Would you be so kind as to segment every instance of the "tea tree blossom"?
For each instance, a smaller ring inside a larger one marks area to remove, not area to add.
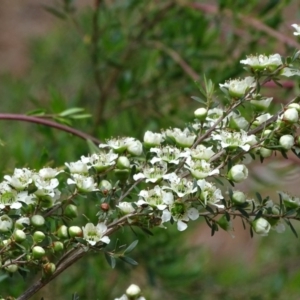
[[[219,84],[222,90],[227,90],[230,96],[234,98],[239,98],[245,96],[246,92],[248,92],[250,89],[251,88],[255,87],[256,83],[254,77],[247,77],[243,79],[236,79],[230,80],[228,81],[223,84]]]
[[[13,176],[5,175],[4,178],[13,188],[20,191],[23,190],[29,186],[33,181],[32,176],[33,176],[33,172],[31,170],[24,168],[22,169],[15,169],[14,172]]]
[[[191,173],[194,178],[199,179],[203,179],[209,176],[213,176],[214,175],[219,174],[219,170],[212,167],[210,163],[209,163],[204,160],[197,160],[195,161],[191,159],[187,159],[186,162],[186,169],[188,169]]]
[[[175,141],[176,145],[180,147],[188,147],[192,146],[194,141],[196,137],[196,135],[188,130],[187,128],[183,130],[182,130],[178,128],[173,128],[175,129],[168,129],[163,133],[168,137]]]
[[[171,146],[164,146],[166,147],[156,148],[151,148],[150,151],[151,152],[156,154],[156,157],[154,157],[151,159],[151,163],[153,164],[159,161],[164,161],[170,164],[177,164],[180,162],[181,152],[178,148]]]
[[[71,185],[74,184],[75,184],[79,191],[84,192],[86,192],[97,191],[98,189],[93,177],[81,175],[82,174],[73,174],[70,176],[72,177],[67,180],[67,184]]]
[[[199,213],[197,209],[193,207],[191,207],[189,203],[179,200],[177,200],[172,203],[169,207],[169,209],[165,209],[163,212],[162,217],[162,223],[168,222],[172,217],[175,222],[177,222],[177,228],[179,231],[183,231],[187,228],[187,224],[189,220],[194,220],[198,219],[199,215]]]
[[[187,157],[191,156],[193,160],[203,160],[207,161],[216,153],[211,149],[214,147],[205,147],[204,145],[200,144],[201,145],[197,145],[196,148],[185,148],[181,155],[183,157]]]
[[[270,230],[271,229],[271,225],[270,224],[266,219],[262,218],[258,218],[252,222],[252,227],[254,231],[258,234],[262,236],[266,236]]]
[[[163,161],[158,161],[152,165],[148,165],[144,167],[140,173],[134,175],[133,178],[136,181],[141,179],[145,179],[146,182],[150,182],[155,183],[161,181],[164,177],[167,172],[167,163]]]
[[[107,154],[106,152],[95,153],[88,157],[84,157],[84,156],[81,157],[81,161],[86,165],[88,169],[93,168],[97,171],[101,172],[105,171],[116,163],[116,159],[118,158],[118,154],[115,153],[111,151],[110,150]]]
[[[224,205],[219,203],[223,198],[222,194],[220,189],[219,189],[213,184],[202,179],[197,181],[197,185],[199,186],[200,190],[199,200],[204,206],[208,205],[212,205],[217,207],[220,208],[224,208]]]
[[[297,24],[292,24],[291,26],[296,30],[293,34],[296,36],[300,35],[300,26]]]
[[[197,191],[197,187],[194,185],[193,181],[188,180],[185,178],[181,178],[173,174],[170,174],[172,175],[166,177],[170,182],[169,186],[166,185],[162,187],[163,189],[168,190],[172,190],[177,196],[181,198],[187,196],[196,192]]]
[[[93,246],[100,241],[106,244],[110,244],[110,240],[108,236],[104,236],[107,230],[107,226],[103,223],[98,223],[96,226],[92,223],[88,223],[84,226],[86,227],[82,227],[83,233],[83,237],[89,244]]]
[[[248,176],[248,170],[246,166],[242,164],[238,164],[236,165],[235,165],[229,170],[228,175],[228,179],[238,183],[244,181]]]
[[[245,151],[249,151],[251,145],[256,143],[256,137],[253,135],[248,136],[246,132],[241,130],[240,132],[221,131],[221,133],[214,133],[212,134],[212,138],[221,142],[221,147],[224,148],[234,149],[239,148],[243,149]]]
[[[159,210],[163,210],[167,208],[167,206],[173,203],[174,201],[174,197],[172,192],[167,192],[163,190],[160,186],[156,185],[154,189],[148,190],[141,190],[139,194],[140,198],[136,204],[140,206],[144,205],[148,205]]]
[[[144,135],[144,143],[147,148],[156,147],[160,145],[163,141],[163,135],[159,133],[154,133],[150,131],[146,131]]]

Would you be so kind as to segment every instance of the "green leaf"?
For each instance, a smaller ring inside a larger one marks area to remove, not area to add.
[[[195,96],[191,96],[192,99],[202,104],[206,105],[206,101],[204,101],[204,100],[200,98]]]
[[[249,214],[244,210],[239,207],[235,208],[244,216],[248,218],[249,218]]]
[[[63,117],[78,113],[84,111],[84,108],[78,108],[74,107],[76,108],[72,108],[65,110],[57,115],[59,115],[59,116]]]
[[[138,265],[138,263],[136,261],[129,257],[125,256],[120,256],[119,258],[125,262],[131,265]]]
[[[92,115],[90,114],[80,114],[76,115],[70,116],[70,118],[75,119],[82,119],[91,118]]]
[[[262,202],[263,201],[261,196],[259,192],[257,192],[255,193],[258,200],[261,205]]]
[[[298,238],[298,235],[295,229],[289,219],[285,219],[286,222],[290,227],[294,235]]]
[[[106,252],[104,253],[105,255],[106,260],[111,267],[112,268],[114,269],[116,265],[116,261],[115,257],[111,255]]]
[[[26,113],[26,115],[31,116],[40,116],[45,115],[46,111],[45,109],[36,109],[31,111],[30,111]]]
[[[59,123],[64,124],[70,126],[72,125],[71,121],[67,119],[59,117],[54,116],[56,117],[52,118]]]

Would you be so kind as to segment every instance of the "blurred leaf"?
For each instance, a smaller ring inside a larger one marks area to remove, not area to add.
[[[120,256],[119,258],[125,262],[131,265],[135,265],[134,266],[138,265],[138,263],[136,261],[129,257],[125,256]]]
[[[136,246],[137,245],[139,241],[137,240],[136,240],[133,242],[125,249],[124,254],[127,253],[131,252]]]
[[[85,110],[84,108],[79,108],[73,107],[75,108],[70,108],[58,114],[59,116],[64,117],[68,116],[81,112]]]

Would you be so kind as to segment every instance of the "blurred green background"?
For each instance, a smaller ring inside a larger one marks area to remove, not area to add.
[[[146,130],[158,131],[162,128],[182,126],[193,119],[193,112],[199,105],[190,98],[198,95],[195,79],[202,83],[204,75],[218,85],[227,79],[246,75],[239,61],[247,55],[257,53],[291,55],[296,47],[300,49],[297,39],[293,37],[290,25],[298,22],[300,15],[300,5],[295,1],[256,0],[240,1],[227,0],[211,1],[167,0],[162,1],[150,0],[41,1],[30,0],[19,2],[1,0],[0,8],[0,113],[24,113],[43,108],[50,117],[70,107],[82,107],[93,117],[82,120],[73,120],[72,126],[103,141],[112,136],[134,136],[141,139]],[[110,268],[102,255],[94,253],[84,258],[43,289],[34,299],[71,299],[76,292],[80,299],[113,299],[121,295],[132,282],[140,285],[147,299],[179,300],[208,299],[300,299],[300,243],[289,230],[280,235],[272,231],[268,237],[250,239],[249,231],[244,231],[239,221],[236,222],[235,239],[225,232],[217,232],[213,238],[204,222],[198,221],[191,224],[186,232],[180,233],[171,225],[168,230],[154,230],[154,238],[127,230],[118,234],[121,243],[129,243],[138,238],[140,243],[130,256],[140,263],[135,268],[118,261],[115,271]],[[4,144],[1,148],[0,172],[3,176],[17,167],[39,168],[46,162],[52,166],[61,166],[67,161],[74,161],[90,152],[86,142],[63,132],[33,124],[0,120],[0,138]],[[257,164],[252,167],[253,179],[243,189],[251,195],[256,191],[275,197],[277,188],[297,192],[297,159],[288,164],[277,157],[263,166]],[[17,297],[39,277],[32,276],[24,280],[18,274],[11,278],[0,274],[0,294]],[[279,105],[288,101],[298,90],[297,82],[286,81],[283,89],[270,85],[262,91]],[[87,214],[92,214],[96,207],[85,203]]]

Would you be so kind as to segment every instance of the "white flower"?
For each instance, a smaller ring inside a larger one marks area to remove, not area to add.
[[[297,110],[294,108],[289,108],[283,113],[282,120],[285,121],[286,121],[290,123],[297,123],[299,119],[299,115]]]
[[[216,153],[212,150],[212,146],[210,147],[204,147],[206,146],[199,144],[201,145],[197,145],[197,147],[193,149],[187,148],[185,148],[185,152],[184,152],[180,155],[183,157],[187,157],[191,156],[194,160],[203,160],[207,161]]]
[[[5,215],[1,215],[3,216],[0,216],[0,232],[3,232],[4,233],[9,231],[12,230],[13,225],[13,221],[12,220],[9,216]]]
[[[213,140],[217,140],[221,141],[221,147],[224,148],[229,148],[234,149],[239,147],[245,151],[249,151],[249,150],[252,144],[253,145],[256,140],[255,136],[253,135],[248,136],[246,132],[242,130],[240,132],[236,132],[222,131],[220,134],[214,133],[212,135]]]
[[[41,168],[43,169],[39,170],[38,175],[41,177],[46,180],[46,179],[50,179],[55,177],[56,176],[60,173],[64,172],[63,170],[57,171],[59,170],[55,169],[47,167],[48,168]]]
[[[101,241],[106,244],[109,244],[110,240],[108,236],[104,236],[107,230],[107,226],[103,223],[98,223],[97,226],[93,226],[95,225],[91,223],[88,223],[84,226],[86,227],[82,227],[83,231],[83,237],[87,242],[93,246],[98,242]]]
[[[246,166],[241,164],[237,164],[232,167],[228,173],[228,179],[238,183],[245,180],[248,176],[248,170]]]
[[[170,186],[165,186],[161,188],[165,189],[169,189],[176,193],[178,197],[182,198],[183,197],[187,195],[195,193],[197,191],[197,187],[195,186],[194,185],[192,181],[185,179],[187,178],[182,178],[178,177],[172,173],[170,177],[169,175],[166,179],[168,179],[170,182]]]
[[[293,76],[300,76],[300,71],[298,69],[286,67],[282,69],[279,74],[282,76],[290,77]]]
[[[72,185],[70,184],[75,184],[77,187],[81,192],[88,192],[97,191],[98,189],[96,184],[94,181],[93,177],[86,176],[79,174],[72,174],[72,178],[70,178],[67,180],[67,184]]]
[[[282,148],[286,150],[290,150],[293,147],[294,143],[294,137],[292,135],[286,134],[288,135],[284,135],[280,137],[279,143],[282,147]]]
[[[231,97],[238,98],[244,96],[247,91],[252,87],[255,87],[256,84],[255,79],[254,77],[247,77],[243,79],[238,79],[230,80],[226,82],[223,84],[219,84],[221,88],[222,89],[226,89]]]
[[[11,189],[10,191],[6,190],[4,191],[0,191],[0,209],[4,209],[5,207],[9,207],[12,209],[18,209],[22,207],[22,205],[20,202],[23,198],[22,199],[23,194],[26,194],[27,196],[27,191],[23,192],[19,192],[19,193],[15,190]],[[21,195],[19,198],[18,195]]]
[[[12,176],[6,175],[4,177],[12,187],[19,191],[23,190],[29,186],[33,181],[32,176],[33,176],[33,172],[30,170],[25,168],[21,169],[16,168],[14,171],[14,173]]]
[[[195,134],[191,132],[186,128],[182,131],[183,130],[176,128],[172,128],[174,129],[167,129],[164,134],[168,137],[174,140],[179,147],[188,147],[192,146],[196,137],[196,135]]]
[[[129,140],[130,139],[135,140],[132,138],[128,138],[122,137],[122,138],[107,140],[107,144],[101,144],[100,143],[99,148],[108,148],[106,147],[113,149],[114,152],[119,153],[123,153],[127,148],[127,144]]]
[[[242,129],[246,129],[249,125],[248,121],[242,116],[235,113],[236,112],[232,112],[225,118],[229,120],[229,127],[235,129],[239,130]]]
[[[135,211],[135,210],[131,203],[129,202],[121,202],[117,205],[115,206],[117,207],[125,214],[129,214]]]
[[[65,163],[65,164],[69,169],[71,173],[83,174],[87,174],[88,172],[88,168],[87,164],[81,161],[76,161],[78,162]]]
[[[141,173],[135,174],[132,178],[136,181],[142,179],[147,179],[144,181],[154,183],[158,182],[163,179],[167,171],[167,163],[163,161],[161,161],[154,163],[153,166],[148,165],[143,168]]]
[[[266,69],[275,70],[277,67],[282,65],[282,60],[280,55],[278,54],[273,54],[269,56],[264,55],[252,56],[248,56],[246,60],[241,60],[240,63],[247,65],[251,67],[256,70],[264,70]]]
[[[150,131],[146,131],[144,135],[144,142],[145,144],[148,148],[158,146],[163,142],[163,135],[159,133],[154,133]]]
[[[173,203],[174,201],[174,197],[172,193],[173,192],[166,192],[162,190],[160,186],[155,186],[154,189],[148,190],[141,190],[139,194],[139,196],[143,198],[138,200],[137,205],[141,206],[146,204],[156,208],[160,210],[164,210],[167,206],[168,205]]]
[[[219,170],[217,169],[213,169],[210,164],[204,160],[197,160],[195,161],[189,158],[186,161],[186,169],[187,169],[191,172],[192,176],[196,178],[197,179],[203,179],[209,176],[216,175],[214,174],[219,174]]]
[[[207,204],[213,205],[219,208],[224,208],[224,205],[220,204],[218,204],[223,197],[220,189],[216,188],[216,186],[204,180],[198,180],[197,183],[201,190],[200,195],[200,199],[204,206],[209,205]]]
[[[290,25],[295,28],[296,31],[292,34],[294,34],[296,36],[300,35],[300,26],[296,24],[295,24]]]
[[[258,218],[252,222],[252,227],[254,231],[258,234],[262,236],[266,236],[270,230],[271,229],[271,225],[270,224],[266,219],[262,218]]]
[[[273,99],[273,97],[268,97],[270,98],[266,98],[259,100],[250,100],[251,105],[258,111],[263,111],[267,110],[271,103]]]
[[[153,157],[151,160],[152,165],[153,164],[159,161],[164,161],[168,163],[177,164],[180,162],[180,156],[181,152],[178,148],[171,146],[164,146],[166,147],[158,148],[151,148],[150,151],[156,153],[157,157]]]
[[[184,231],[187,227],[187,223],[191,218],[191,220],[195,220],[199,217],[199,213],[197,209],[190,207],[190,204],[179,200],[178,200],[174,202],[169,206],[169,210],[164,210],[162,216],[162,223],[170,221],[171,217],[177,222],[177,229],[180,231]]]
[[[86,164],[88,169],[93,168],[97,171],[100,172],[106,171],[107,169],[115,164],[118,157],[118,154],[114,153],[110,151],[107,153],[103,152],[97,153],[92,154],[91,156],[87,157],[81,156],[81,161],[85,164]]]

